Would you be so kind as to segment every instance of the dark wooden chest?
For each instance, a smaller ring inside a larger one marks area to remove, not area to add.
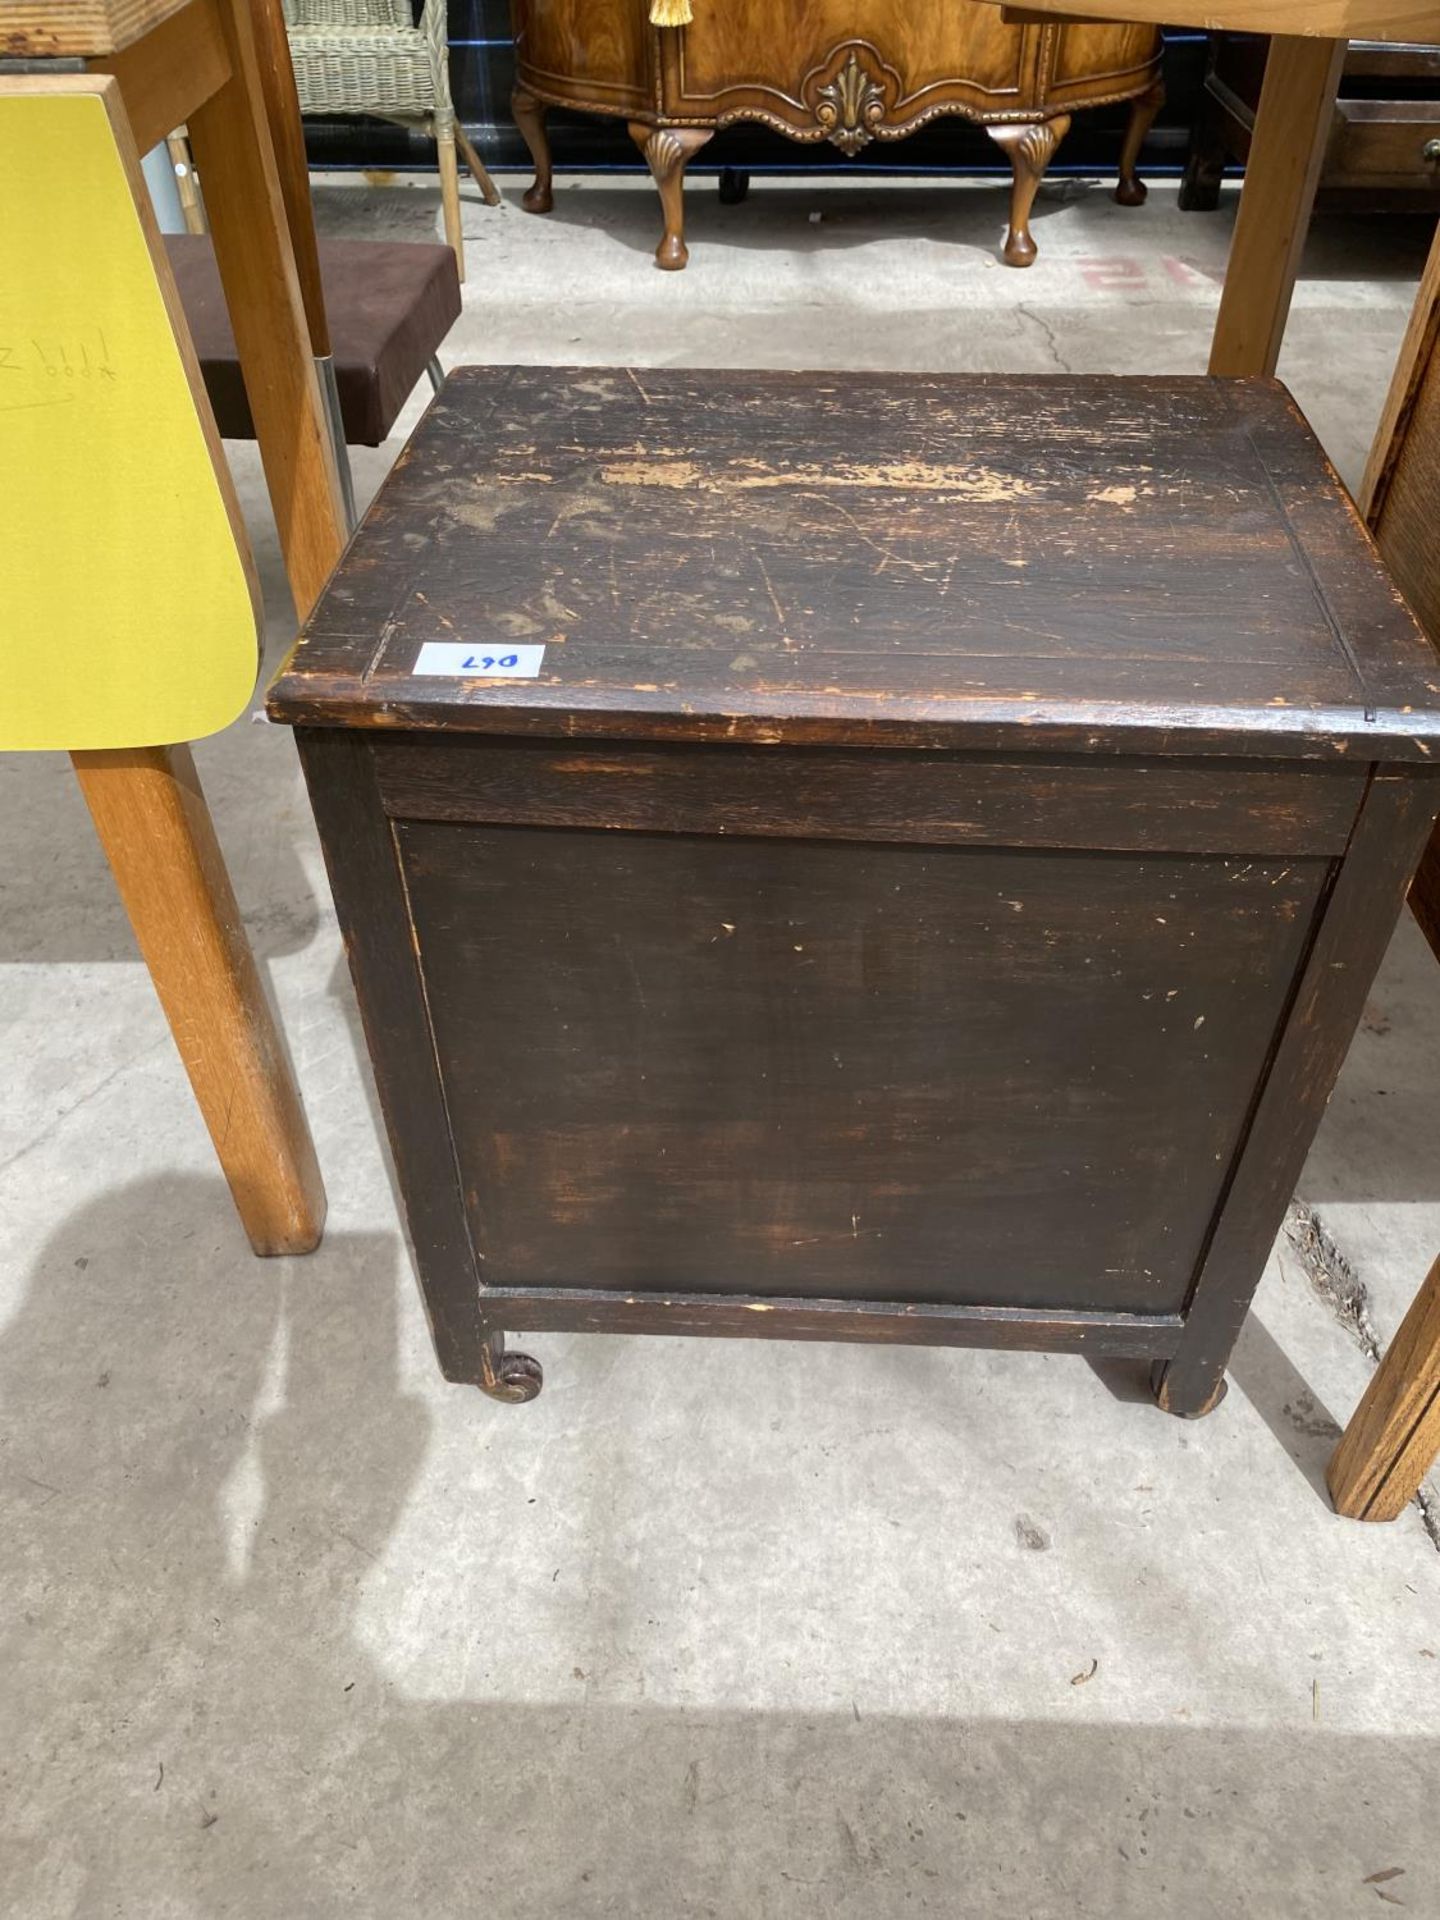
[[[451,377],[385,486],[271,696],[271,714],[297,726],[444,1374],[517,1400],[539,1390],[535,1363],[504,1349],[503,1330],[581,1329],[1026,1346],[1151,1358],[1161,1404],[1185,1414],[1209,1407],[1437,808],[1438,666],[1288,394],[1268,382],[470,369]]]

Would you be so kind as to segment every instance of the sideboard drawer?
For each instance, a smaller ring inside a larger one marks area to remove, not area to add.
[[[1053,101],[1065,99],[1077,89],[1092,101],[1111,89],[1119,97],[1130,97],[1141,77],[1153,71],[1155,60],[1154,28],[1148,25],[1087,26],[1083,32],[1058,33],[1054,38],[1047,97]]]
[[[1411,187],[1429,181],[1440,192],[1440,101],[1338,99],[1336,103],[1334,129],[1324,162],[1324,178],[1327,186],[1357,185]]]
[[[539,84],[558,84],[575,98],[576,104],[588,104],[597,111],[619,113],[643,112],[651,99],[650,77],[655,36],[644,7],[633,0],[529,0],[515,12],[516,55]]]
[[[887,0],[731,0],[726,5],[696,8],[694,21],[676,37],[679,90],[671,112],[692,108],[714,111],[720,96],[733,90],[764,87],[808,118],[813,113],[815,85],[830,81],[842,50],[861,43],[873,54],[872,69],[882,75],[886,120],[904,122],[925,110],[927,90],[967,83],[976,93],[992,95],[998,107],[1021,90],[1039,42],[1039,29],[1020,30],[1002,20],[1000,8],[964,0],[951,6],[899,7]]]

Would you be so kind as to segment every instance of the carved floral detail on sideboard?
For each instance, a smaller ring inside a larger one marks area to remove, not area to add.
[[[818,88],[816,95],[815,117],[826,137],[847,156],[853,156],[874,138],[874,131],[884,119],[886,106],[884,89],[861,64],[857,50],[852,47],[847,60],[830,82]]]

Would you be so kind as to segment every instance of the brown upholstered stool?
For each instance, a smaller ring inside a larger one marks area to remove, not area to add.
[[[319,258],[346,443],[377,446],[387,437],[406,399],[426,370],[462,308],[454,253],[445,245],[320,239]],[[254,438],[254,429],[211,242],[207,237],[168,236],[167,247],[220,433],[227,438]]]

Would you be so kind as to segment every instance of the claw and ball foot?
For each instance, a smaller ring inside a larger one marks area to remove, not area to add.
[[[530,153],[535,169],[535,179],[522,197],[522,207],[530,213],[546,213],[553,208],[553,174],[551,153],[545,121],[545,107],[537,97],[523,88],[517,88],[511,95],[512,114]]]
[[[712,129],[694,128],[653,127],[633,121],[628,128],[632,138],[643,154],[659,189],[664,219],[664,233],[655,257],[658,267],[672,271],[683,269],[689,258],[683,235],[683,178],[688,163],[712,137]]]
[[[1047,165],[1070,127],[1070,116],[1060,115],[1048,120],[1017,124],[990,124],[986,130],[994,142],[1005,152],[1012,166],[1013,180],[1009,225],[1002,251],[1003,259],[1013,267],[1031,266],[1038,252],[1029,228],[1030,213]]]
[[[1213,1412],[1225,1398],[1229,1386],[1222,1369],[1217,1375],[1213,1370],[1187,1366],[1174,1360],[1154,1362],[1151,1372],[1151,1390],[1160,1408],[1180,1418],[1199,1419]]]
[[[503,1333],[495,1333],[486,1337],[482,1346],[479,1386],[488,1397],[509,1404],[521,1404],[534,1400],[544,1384],[541,1364],[525,1353],[506,1349]]]
[[[1147,188],[1136,172],[1139,155],[1146,137],[1166,98],[1164,83],[1157,79],[1148,91],[1133,102],[1119,161],[1119,180],[1114,193],[1115,200],[1121,205],[1137,207],[1147,199]]]

